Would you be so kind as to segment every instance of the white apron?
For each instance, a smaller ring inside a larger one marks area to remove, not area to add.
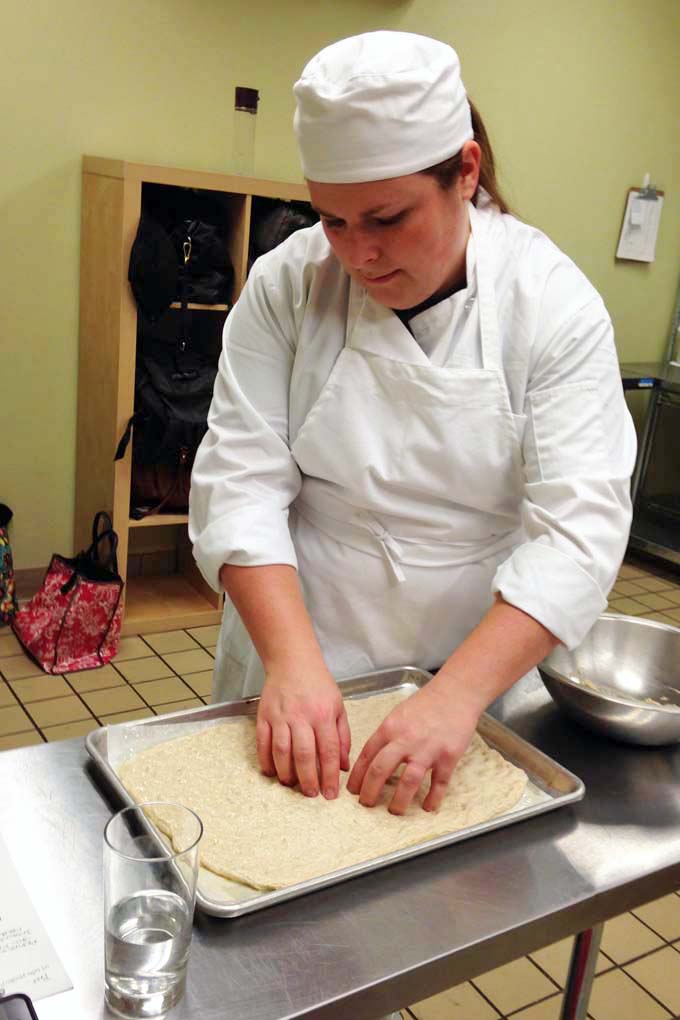
[[[523,492],[521,444],[522,416],[513,415],[503,374],[490,256],[485,243],[483,215],[469,205],[475,259],[473,280],[469,280],[463,328],[477,331],[483,367],[463,370],[434,365],[395,313],[367,299],[364,290],[352,285],[345,347],[293,443],[291,451],[305,479],[290,516],[303,594],[329,670],[338,678],[375,669],[407,664],[436,669],[479,622],[492,603],[491,587],[496,568],[522,539],[520,508]],[[263,669],[238,614],[228,602],[217,648],[213,698],[214,702],[260,693],[264,679]]]

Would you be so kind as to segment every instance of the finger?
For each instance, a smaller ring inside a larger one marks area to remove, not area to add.
[[[438,763],[433,767],[430,786],[428,793],[423,802],[423,808],[428,811],[436,811],[440,806],[448,788],[455,766],[457,763],[455,758],[452,754],[449,758],[440,759]]]
[[[396,815],[403,815],[411,804],[421,785],[427,770],[425,766],[418,762],[411,761],[406,766],[401,776],[394,794],[388,806],[389,812]]]
[[[319,786],[317,766],[317,753],[315,733],[308,723],[298,722],[291,726],[292,752],[295,769],[302,792],[307,796],[316,796],[319,792]]]
[[[339,741],[340,755],[340,770],[349,771],[349,756],[351,748],[351,733],[347,716],[344,706],[343,705],[341,713],[338,717],[337,722],[337,729]]]
[[[379,751],[388,743],[378,729],[366,742],[355,762],[347,782],[347,788],[351,794],[358,794],[362,787],[367,769]]]
[[[262,772],[266,775],[272,777],[276,775],[276,768],[274,762],[272,751],[272,732],[271,727],[268,721],[258,716],[256,724],[256,746],[258,761]]]
[[[291,732],[286,722],[276,722],[272,728],[272,753],[277,776],[283,785],[294,785],[296,781],[296,775],[291,752]]]
[[[375,756],[366,769],[359,796],[360,803],[365,806],[374,806],[377,802],[384,787],[387,782],[404,759],[405,753],[402,747],[395,743],[390,743],[381,749]]]
[[[319,724],[316,729],[316,744],[320,775],[321,791],[326,799],[334,799],[338,796],[339,782],[340,756],[340,743],[336,721],[332,719],[327,723]]]

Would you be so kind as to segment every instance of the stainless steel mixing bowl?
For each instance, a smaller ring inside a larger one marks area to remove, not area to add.
[[[603,614],[579,646],[571,651],[559,645],[539,666],[543,682],[556,703],[576,720],[596,732],[634,744],[660,745],[680,742],[680,628],[653,621],[615,614]]]

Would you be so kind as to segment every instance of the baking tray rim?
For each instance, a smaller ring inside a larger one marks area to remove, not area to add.
[[[585,794],[585,785],[580,778],[487,713],[482,714],[479,728],[484,739],[497,749],[494,736],[501,735],[510,742],[517,753],[500,752],[506,758],[526,771],[530,781],[549,795],[549,799],[515,809],[481,823],[421,842],[281,889],[264,890],[259,894],[239,900],[218,900],[204,894],[197,888],[196,903],[205,913],[222,918],[238,917],[381,868],[473,837],[581,800]],[[133,806],[137,803],[124,786],[113,767],[96,744],[112,729],[135,729],[173,722],[222,719],[254,714],[259,700],[259,695],[136,720],[131,720],[97,728],[86,735],[85,744],[89,755],[104,774],[126,806]],[[348,677],[337,681],[347,697],[384,693],[409,685],[421,686],[433,677],[431,673],[413,666],[402,666]],[[522,764],[522,752],[532,757],[561,780],[570,789],[557,793],[548,782]],[[381,678],[387,681],[386,686],[375,686]]]

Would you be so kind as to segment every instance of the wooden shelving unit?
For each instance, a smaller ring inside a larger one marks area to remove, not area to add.
[[[86,155],[83,159],[81,237],[80,326],[75,519],[74,548],[87,546],[93,516],[98,509],[108,509],[119,537],[119,567],[126,584],[123,634],[159,631],[218,623],[221,618],[221,598],[207,586],[194,564],[188,539],[186,514],[157,514],[138,520],[130,519],[131,447],[122,461],[114,462],[114,452],[134,409],[134,382],[137,330],[137,309],[127,279],[129,258],[142,208],[144,185],[176,186],[221,193],[228,223],[231,259],[234,269],[233,302],[239,296],[247,275],[252,203],[256,197],[293,201],[309,201],[305,185],[134,163]],[[147,528],[171,527],[176,537],[176,574],[127,577],[129,556],[134,553],[135,535],[148,534]],[[193,312],[226,315],[229,305],[191,305]]]

